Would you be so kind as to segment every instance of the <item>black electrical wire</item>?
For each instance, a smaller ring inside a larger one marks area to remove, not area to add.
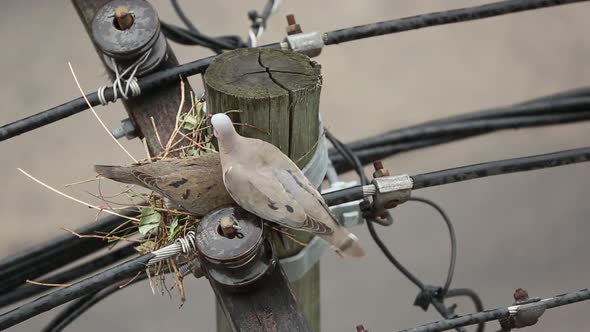
[[[351,143],[347,145],[354,151],[391,144],[413,141],[417,139],[437,138],[455,134],[484,133],[497,130],[539,126],[550,124],[558,124],[586,120],[590,118],[590,96],[582,97],[558,98],[532,102],[480,111],[472,112],[436,120],[392,131],[373,137]]]
[[[239,36],[232,36],[210,37],[205,35],[198,29],[196,27],[188,17],[179,4],[177,0],[171,0],[172,5],[177,15],[187,28],[185,29],[169,24],[161,22],[162,31],[167,38],[178,43],[186,45],[199,45],[209,48],[219,54],[223,50],[230,50],[247,46]]]
[[[478,324],[482,322],[493,321],[504,318],[509,317],[510,313],[507,307],[490,310],[482,311],[450,319],[443,320],[427,324],[418,327],[399,331],[402,332],[437,332],[449,330],[455,328]],[[546,309],[550,309],[583,301],[590,300],[590,290],[586,289],[582,289],[582,290],[561,294],[551,298],[540,300],[546,305]]]
[[[150,253],[130,260],[108,269],[78,282],[70,286],[59,289],[1,315],[0,316],[0,330],[4,330],[21,322],[42,313],[55,307],[85,295],[92,293],[109,286],[126,278],[132,277],[139,272],[146,268],[148,261],[156,255]]]
[[[42,332],[59,332],[66,328],[70,324],[93,306],[106,298],[116,292],[127,288],[136,283],[147,279],[147,274],[142,274],[136,278],[128,285],[123,288],[117,283],[109,286],[96,292],[80,298],[70,304],[57,315],[43,328]]]
[[[166,38],[183,45],[194,45],[206,47],[219,54],[224,50],[231,50],[246,47],[248,46],[243,42],[239,36],[229,36],[211,37],[198,33],[192,32],[192,31],[163,22],[161,22],[162,31]]]
[[[559,114],[535,115],[492,119],[472,120],[425,125],[401,129],[394,134],[388,134],[376,136],[356,142],[357,149],[355,152],[363,165],[367,164],[375,160],[390,157],[398,153],[441,144],[476,136],[491,133],[499,130],[529,128],[585,121],[590,120],[590,104],[585,112],[575,111]],[[343,172],[352,169],[337,152],[333,150],[328,152],[335,170]]]
[[[366,165],[372,163],[373,161],[386,158],[391,157],[399,153],[411,151],[418,149],[429,147],[452,142],[461,139],[468,138],[475,135],[456,135],[445,138],[425,139],[407,143],[401,143],[355,151],[355,155],[359,158],[361,164]],[[349,164],[338,153],[333,153],[329,155],[333,166],[337,172],[342,173],[353,170],[353,167]]]
[[[16,287],[23,284],[28,279],[33,280],[87,255],[108,246],[108,242],[100,239],[90,238],[80,238],[72,234],[68,233],[43,243],[19,252],[0,261],[0,295],[3,295],[12,290]],[[76,233],[85,235],[92,234],[107,234],[123,223],[126,219],[119,217],[110,215],[95,222],[76,229]],[[136,215],[138,211],[127,210],[120,213],[127,216]]]
[[[326,45],[336,44],[360,39],[413,30],[428,27],[463,22],[530,10],[585,1],[587,0],[511,0],[509,1],[503,1],[477,6],[432,13],[397,19],[347,28],[329,32],[324,35],[324,41]]]
[[[129,244],[114,250],[102,256],[68,269],[55,275],[51,276],[35,281],[48,284],[60,284],[69,283],[82,277],[100,270],[112,264],[138,253],[134,248],[136,244]],[[0,296],[0,308],[23,300],[27,298],[47,291],[49,287],[30,284],[25,284],[7,293]]]
[[[412,190],[457,182],[470,180],[490,176],[554,167],[563,166],[575,163],[590,161],[590,147],[580,148],[539,155],[494,161],[465,166],[422,174],[412,176],[414,184]],[[324,199],[331,205],[341,204],[350,201],[363,199],[363,185],[359,185],[334,192],[323,194]]]
[[[413,189],[418,189],[447,184],[491,176],[525,171],[529,171],[546,168],[562,166],[570,164],[590,161],[590,147],[584,147],[582,148],[574,149],[538,155],[487,162],[454,168],[422,174],[412,176],[414,184]]]
[[[200,32],[188,17],[180,5],[179,6],[178,0],[171,0],[171,3],[174,10],[179,18],[185,25],[190,31],[198,33]]]

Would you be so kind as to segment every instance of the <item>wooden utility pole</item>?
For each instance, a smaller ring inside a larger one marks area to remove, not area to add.
[[[219,55],[211,64],[203,77],[206,93],[208,111],[212,113],[240,110],[239,112],[229,114],[237,125],[238,132],[245,136],[261,139],[271,143],[279,148],[302,168],[313,155],[319,138],[319,103],[322,79],[319,65],[304,55],[287,51],[272,49],[239,49]],[[293,282],[291,286],[299,305],[315,331],[320,330],[320,307],[319,262],[298,281]],[[273,234],[273,246],[279,257],[288,257],[300,251],[302,247],[293,241],[281,238],[277,234]],[[218,332],[231,330],[218,306],[217,315]],[[297,241],[307,242],[312,238],[308,233],[296,232]]]

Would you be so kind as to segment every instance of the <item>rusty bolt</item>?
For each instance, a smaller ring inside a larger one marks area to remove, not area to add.
[[[517,288],[519,289],[516,289],[513,295],[514,299],[516,302],[516,303],[525,301],[529,299],[529,296],[527,291],[521,288]]]
[[[286,29],[288,35],[302,33],[302,30],[300,25],[296,23],[295,16],[292,14],[290,14],[286,16],[288,25]]]
[[[371,208],[371,204],[368,200],[364,199],[366,200],[361,201],[359,205],[361,211],[363,211],[367,210]]]
[[[126,30],[128,29],[132,26],[133,22],[133,17],[130,13],[128,8],[125,6],[119,6],[115,8],[115,12],[116,26],[119,30]]]
[[[388,201],[383,204],[383,208],[386,209],[392,209],[399,205],[399,201],[395,200],[390,200],[392,201]]]
[[[384,168],[383,164],[381,160],[377,160],[373,162],[373,164],[375,171],[373,174],[373,177],[376,178],[380,177],[389,176],[390,174],[389,170],[385,168]]]
[[[383,164],[381,160],[377,160],[373,162],[374,169],[377,170],[382,170],[384,168]]]
[[[356,326],[356,331],[359,332],[368,332],[368,330],[366,330],[362,324],[360,324]]]
[[[234,221],[229,217],[225,217],[220,220],[219,224],[222,232],[225,237],[229,237],[233,234],[235,233],[236,229]]]

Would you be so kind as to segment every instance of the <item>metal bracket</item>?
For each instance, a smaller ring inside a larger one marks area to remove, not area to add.
[[[279,261],[290,282],[293,282],[303,277],[321,257],[325,249],[329,247],[328,243],[322,239],[316,236],[298,253],[292,256],[280,259]],[[331,207],[331,212],[344,227],[350,227],[362,224],[363,220],[359,206],[360,201],[353,201]],[[357,185],[357,181],[345,182],[339,182],[331,183],[331,187],[321,192],[323,193],[348,188]]]
[[[303,277],[313,266],[320,258],[324,251],[329,245],[326,241],[316,236],[303,248],[303,249],[293,256],[283,258],[279,260],[281,266],[287,277],[290,282],[296,281]]]
[[[320,32],[311,32],[309,33],[301,33],[289,35],[286,38],[286,42],[281,42],[281,48],[304,54],[310,57],[318,56],[321,52],[324,45],[324,41]]]

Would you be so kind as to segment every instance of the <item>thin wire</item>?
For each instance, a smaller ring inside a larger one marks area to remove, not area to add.
[[[252,24],[249,29],[248,34],[248,42],[249,47],[257,47],[258,40],[262,35],[266,27],[266,23],[269,17],[275,13],[278,9],[282,1],[283,0],[268,0],[263,11],[261,15],[256,14],[251,16]]]
[[[171,0],[172,5],[177,15],[181,20],[187,27],[189,30],[195,33],[199,33],[200,32],[188,17],[185,13],[180,5],[179,6],[178,0]]]
[[[450,262],[449,264],[447,276],[445,283],[441,292],[443,296],[446,295],[450,287],[454,273],[456,262],[457,249],[456,248],[456,236],[454,228],[450,219],[443,209],[439,205],[432,201],[428,199],[419,197],[412,197],[408,200],[411,201],[420,202],[428,205],[435,209],[441,216],[445,222],[446,226],[447,226],[450,238],[451,246]]]

